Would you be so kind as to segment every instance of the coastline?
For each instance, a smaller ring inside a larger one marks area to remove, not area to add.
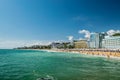
[[[74,53],[87,55],[98,56],[108,58],[119,58],[120,60],[120,51],[112,50],[96,49],[20,49],[23,50],[34,50],[41,51],[54,52],[61,52]]]
[[[115,51],[107,50],[103,50],[93,49],[95,50],[91,49],[48,49],[50,50],[45,49],[42,51],[55,52],[63,52],[74,53],[88,55],[97,56],[109,58],[120,58],[120,52],[118,51],[119,52]],[[39,48],[39,50],[40,50],[40,49]]]

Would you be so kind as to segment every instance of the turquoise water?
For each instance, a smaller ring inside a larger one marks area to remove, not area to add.
[[[120,59],[109,59],[101,57],[95,57],[87,55],[76,54],[66,53],[59,53],[42,51],[26,50],[0,50],[0,80],[35,80],[38,78],[49,76],[53,77],[56,80],[120,80]]]

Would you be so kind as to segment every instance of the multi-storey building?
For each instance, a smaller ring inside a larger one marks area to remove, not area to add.
[[[80,41],[75,41],[74,44],[75,48],[88,48],[87,41],[88,40],[78,40]]]
[[[89,48],[102,48],[102,41],[104,38],[106,34],[104,33],[91,33],[90,38],[89,44]]]
[[[103,48],[114,49],[120,49],[120,35],[119,37],[117,36],[115,37],[106,37],[105,40],[104,38],[102,42],[102,46]]]

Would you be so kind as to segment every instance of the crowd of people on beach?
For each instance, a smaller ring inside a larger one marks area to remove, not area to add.
[[[109,58],[112,57],[120,57],[120,49],[55,49],[52,51],[63,52],[71,52],[76,53],[87,54],[96,55],[105,56]]]

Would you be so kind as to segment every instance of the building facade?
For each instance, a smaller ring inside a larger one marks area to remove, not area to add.
[[[102,41],[105,37],[106,34],[104,33],[91,33],[90,38],[89,44],[89,48],[102,48]]]
[[[78,40],[80,41],[75,41],[74,43],[74,47],[77,48],[88,48],[87,41],[88,40]]]
[[[104,48],[113,49],[120,49],[120,36],[118,37],[108,37],[104,39],[103,38],[102,44],[103,49]]]

